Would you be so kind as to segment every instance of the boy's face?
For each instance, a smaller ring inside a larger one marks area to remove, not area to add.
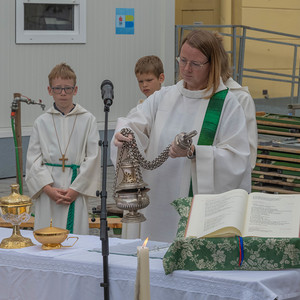
[[[67,79],[55,78],[52,82],[52,87],[48,86],[48,94],[52,96],[57,107],[62,111],[70,109],[73,107],[73,96],[77,94],[78,87],[74,86],[74,82],[73,79]],[[63,89],[60,88],[65,88]]]
[[[162,84],[164,80],[164,75],[163,73],[157,78],[154,74],[150,73],[145,73],[141,74],[141,73],[136,74],[136,75],[140,90],[147,97],[148,97],[156,91],[161,89],[161,84]]]

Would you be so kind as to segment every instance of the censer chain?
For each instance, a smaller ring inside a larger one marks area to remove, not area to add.
[[[164,151],[156,158],[152,161],[148,161],[143,157],[138,148],[134,134],[132,130],[128,128],[124,128],[121,130],[121,134],[127,137],[130,135],[132,136],[132,140],[129,142],[124,142],[120,152],[119,159],[117,163],[116,168],[114,184],[113,189],[115,195],[116,184],[117,182],[117,178],[122,161],[124,150],[127,149],[131,160],[137,163],[136,171],[138,172],[137,181],[137,183],[139,183],[141,178],[142,178],[141,171],[139,167],[140,164],[144,169],[150,170],[154,170],[160,166],[168,159],[169,155],[169,149],[171,145],[168,145]]]
[[[128,128],[124,128],[121,130],[121,134],[127,137],[130,135],[128,134],[132,135],[132,140],[129,142],[125,142],[123,146],[123,147],[128,149],[129,150],[129,154],[133,160],[137,162],[145,169],[149,170],[153,170],[159,167],[160,166],[168,159],[169,155],[169,149],[171,145],[167,146],[165,150],[156,158],[152,161],[148,161],[143,157],[138,148],[134,134],[132,130]]]

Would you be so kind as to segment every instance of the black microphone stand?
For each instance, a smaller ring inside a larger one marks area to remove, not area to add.
[[[104,299],[109,300],[109,287],[108,264],[109,246],[108,231],[109,229],[107,225],[107,210],[106,206],[107,198],[106,184],[107,180],[107,158],[108,138],[107,140],[108,132],[108,113],[110,110],[110,106],[112,103],[112,101],[105,101],[104,104],[105,120],[104,139],[103,141],[99,140],[99,145],[103,147],[103,162],[102,185],[102,190],[100,194],[98,190],[96,195],[101,197],[101,209],[100,211],[93,208],[93,214],[100,214],[100,239],[102,243],[103,268],[103,282],[99,285],[104,288]]]

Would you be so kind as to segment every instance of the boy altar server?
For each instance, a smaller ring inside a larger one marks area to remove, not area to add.
[[[88,197],[95,197],[100,181],[100,151],[98,146],[99,136],[95,117],[80,105],[73,103],[73,96],[77,95],[76,75],[69,65],[62,63],[53,68],[48,77],[49,81],[48,92],[54,99],[53,106],[44,114],[38,117],[34,123],[27,154],[26,171],[26,181],[30,195],[35,201],[35,222],[34,229],[49,227],[51,218],[54,227],[65,228],[76,234],[89,234],[88,209]]]

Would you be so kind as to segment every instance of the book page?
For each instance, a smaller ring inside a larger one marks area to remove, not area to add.
[[[260,193],[251,193],[248,200],[248,205],[245,223],[245,230],[244,235],[247,236],[272,237],[299,237],[300,204],[300,195],[279,195]]]
[[[185,235],[186,237],[193,236],[197,237],[210,236],[215,232],[221,229],[224,231],[226,236],[234,235],[242,231],[245,215],[248,193],[242,189],[238,189],[220,194],[200,195],[195,195],[193,199],[186,231]],[[217,232],[216,236],[224,236],[224,232]],[[239,229],[234,231],[228,230],[232,227]]]

